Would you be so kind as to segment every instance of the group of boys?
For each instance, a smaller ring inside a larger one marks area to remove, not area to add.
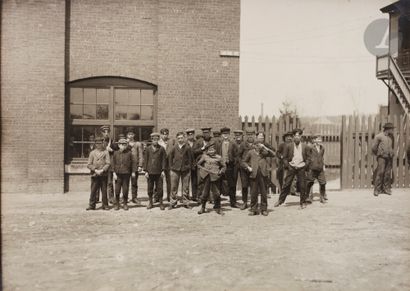
[[[268,215],[267,204],[267,187],[271,182],[271,170],[272,160],[276,158],[278,165],[278,173],[282,172],[284,179],[278,179],[281,187],[281,193],[275,207],[284,203],[295,177],[300,186],[300,203],[302,210],[309,201],[305,194],[309,192],[315,178],[320,182],[321,203],[326,201],[323,155],[324,151],[319,135],[310,146],[301,141],[302,131],[298,129],[285,135],[287,140],[279,146],[278,153],[267,143],[263,132],[256,133],[254,129],[248,128],[245,133],[241,130],[234,130],[234,140],[230,139],[231,129],[223,127],[217,135],[212,136],[211,127],[201,128],[202,134],[195,137],[195,129],[188,129],[184,132],[178,132],[175,140],[169,138],[169,130],[165,128],[151,134],[151,140],[146,146],[134,140],[132,129],[127,130],[127,136],[120,135],[117,143],[110,138],[110,128],[102,125],[101,130],[102,136],[95,139],[95,149],[89,154],[88,167],[91,172],[91,191],[88,210],[95,210],[100,190],[102,194],[102,209],[109,210],[109,203],[113,204],[116,211],[120,209],[120,195],[122,191],[122,208],[128,210],[128,195],[130,179],[132,186],[132,202],[138,205],[138,176],[143,173],[147,179],[148,209],[152,209],[157,202],[161,210],[165,209],[163,194],[165,187],[170,210],[176,207],[179,201],[186,208],[191,208],[191,200],[201,205],[198,215],[206,212],[206,203],[211,200],[216,213],[223,215],[221,208],[221,195],[228,196],[232,208],[246,209],[250,206],[249,215]],[[243,204],[239,206],[236,200],[236,186],[239,178],[241,180]],[[178,190],[180,183],[182,188],[182,197],[178,199]],[[249,206],[248,201],[249,192],[251,197]],[[261,204],[257,201],[261,194]]]

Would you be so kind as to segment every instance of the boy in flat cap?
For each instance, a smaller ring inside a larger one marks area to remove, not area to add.
[[[131,176],[131,191],[132,197],[131,201],[136,204],[140,204],[138,200],[137,201],[138,193],[138,178],[140,171],[141,173],[143,162],[143,147],[141,143],[137,141],[135,141],[135,134],[132,128],[127,128],[127,137],[128,145],[131,150],[132,157],[134,160],[135,165],[137,168],[137,172],[135,173],[135,177]]]
[[[169,139],[169,129],[163,127],[160,131],[160,138],[158,142],[158,144],[164,148],[167,155],[166,163],[166,167],[164,172],[165,174],[165,178],[167,195],[167,199],[168,203],[170,201],[171,193],[171,180],[169,164],[168,160],[168,156],[175,144],[175,140]],[[156,197],[155,201],[159,201],[158,197]]]
[[[108,180],[107,185],[108,197],[109,203],[114,204],[114,194],[113,171],[112,167],[113,161],[113,157],[114,151],[118,150],[118,146],[117,145],[110,135],[110,126],[106,125],[102,125],[100,129],[101,134],[102,134],[104,146],[105,148],[108,152],[110,156],[110,158],[111,164],[107,174]]]
[[[91,173],[91,190],[88,208],[85,210],[95,210],[97,200],[97,196],[101,188],[102,198],[102,210],[109,210],[108,204],[107,193],[107,173],[110,167],[110,157],[104,146],[102,138],[95,138],[95,149],[92,150],[89,156],[87,166]]]
[[[375,136],[374,143],[372,147],[372,152],[377,158],[377,166],[374,175],[374,196],[378,196],[380,194],[386,194],[391,195],[392,172],[392,165],[394,154],[394,138],[393,134],[394,130],[394,126],[391,122],[387,122],[383,127],[383,131]]]
[[[229,139],[230,133],[230,129],[226,127],[221,128],[221,140],[218,142],[216,142],[216,153],[221,156],[222,160],[226,167],[225,173],[221,176],[221,189],[220,189],[222,193],[229,196],[230,200],[230,204],[232,208],[238,208],[236,200],[236,191],[235,170],[235,166],[237,161],[237,157],[238,149],[237,144],[233,141]]]
[[[191,191],[192,189],[191,195],[192,201],[198,201],[197,182],[197,170],[196,165],[194,165],[191,171]],[[185,131],[186,132],[187,140],[187,144],[191,150],[192,151],[192,155],[194,158],[194,147],[196,142],[195,137],[195,130],[191,128],[190,128]]]
[[[260,213],[265,216],[269,215],[268,214],[267,207],[267,198],[266,181],[269,174],[269,167],[268,163],[267,158],[273,155],[272,150],[266,146],[259,140],[254,142],[254,147],[250,149],[243,160],[243,168],[247,169],[250,174],[249,179],[251,186],[251,207],[249,215],[256,215]],[[259,193],[261,196],[260,210],[258,210],[258,199]]]
[[[310,154],[308,146],[300,141],[303,133],[302,129],[295,129],[293,132],[293,142],[287,145],[284,152],[283,157],[284,166],[286,173],[284,184],[278,200],[274,206],[277,207],[284,203],[288,194],[289,194],[291,186],[295,177],[297,177],[297,182],[299,183],[300,191],[300,208],[303,209],[306,207],[306,192],[305,171],[309,168],[310,160]]]
[[[160,133],[153,133],[149,136],[151,136],[152,143],[145,149],[144,154],[143,167],[145,172],[145,176],[148,181],[148,193],[149,201],[147,209],[153,208],[153,201],[154,185],[159,201],[160,210],[164,210],[165,208],[163,204],[163,178],[165,175],[164,171],[166,167],[166,154],[165,149],[158,144]]]
[[[183,132],[178,132],[176,136],[177,140],[177,144],[172,148],[168,155],[169,167],[171,171],[170,175],[171,177],[171,199],[169,209],[175,208],[178,202],[177,197],[179,183],[181,180],[182,193],[183,191],[182,199],[182,203],[185,208],[192,208],[189,204],[189,187],[191,171],[194,165],[193,154],[191,149],[185,142],[185,136]]]
[[[326,194],[326,182],[325,171],[324,156],[325,150],[322,144],[322,137],[318,134],[312,136],[313,143],[310,150],[310,165],[309,169],[307,173],[307,188],[306,193],[309,194],[309,199],[306,201],[311,204],[313,200],[313,193],[310,193],[315,180],[317,179],[319,183],[320,187],[320,202],[325,203],[327,199]]]
[[[115,182],[115,204],[114,209],[119,211],[120,195],[122,188],[123,200],[123,209],[128,211],[128,194],[129,190],[130,176],[135,177],[137,170],[137,166],[132,156],[131,150],[128,146],[128,142],[125,138],[121,138],[118,142],[119,150],[114,152],[113,159],[113,175]]]
[[[243,161],[247,155],[249,151],[253,149],[255,140],[255,129],[253,128],[247,128],[245,132],[246,132],[246,134],[245,141],[240,144],[238,151],[238,159],[240,159],[241,166],[242,170],[241,178],[242,190],[242,197],[243,203],[240,210],[244,210],[248,208],[248,196],[250,184],[249,177],[250,173],[248,170],[248,168],[243,166]]]
[[[202,133],[201,138],[197,140],[195,144],[193,149],[194,161],[198,162],[200,158],[205,151],[206,146],[210,143],[212,138],[211,135],[211,128],[209,127],[204,127],[202,128],[201,129]],[[202,193],[203,187],[203,180],[197,172],[197,193]]]
[[[223,215],[221,208],[221,202],[219,188],[219,181],[221,176],[225,171],[225,165],[222,159],[222,157],[216,154],[215,143],[212,141],[205,146],[205,153],[202,155],[197,164],[198,166],[198,171],[199,175],[204,182],[204,185],[201,197],[201,208],[198,212],[198,214],[202,214],[206,212],[206,202],[208,201],[210,193],[213,197],[214,203],[214,208],[217,214]]]

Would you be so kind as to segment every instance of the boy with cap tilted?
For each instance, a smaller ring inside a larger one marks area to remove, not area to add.
[[[166,154],[165,149],[158,144],[158,142],[160,135],[159,133],[153,133],[149,136],[151,136],[152,144],[147,147],[144,152],[144,160],[143,167],[145,172],[145,176],[148,181],[148,191],[149,203],[147,209],[153,208],[153,201],[154,185],[159,201],[161,210],[165,210],[163,203],[163,178],[165,175],[164,171],[166,167]]]
[[[113,159],[113,175],[115,182],[115,204],[114,209],[119,210],[120,197],[121,189],[123,194],[123,209],[128,211],[128,194],[129,190],[130,176],[135,177],[137,170],[137,166],[133,158],[132,159],[132,154],[127,141],[125,138],[121,138],[118,142],[119,150],[114,152]]]
[[[214,203],[214,208],[218,214],[223,215],[221,211],[221,202],[219,188],[219,181],[221,176],[225,171],[226,168],[221,156],[217,155],[215,148],[215,144],[212,140],[205,148],[206,153],[203,154],[197,164],[198,168],[199,175],[204,182],[204,185],[201,197],[201,208],[198,212],[198,214],[202,214],[206,212],[206,203],[209,198],[210,192],[213,197]]]
[[[105,149],[102,138],[97,138],[95,141],[95,149],[92,150],[89,156],[88,161],[87,167],[91,172],[91,190],[88,208],[85,210],[95,210],[96,204],[97,196],[101,188],[103,207],[101,208],[104,210],[109,210],[108,204],[107,193],[107,173],[109,169],[110,165],[110,158],[109,154]]]

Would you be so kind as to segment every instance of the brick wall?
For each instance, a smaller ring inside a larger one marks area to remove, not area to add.
[[[197,129],[207,125],[217,129],[224,125],[236,127],[239,113],[239,58],[221,58],[219,54],[221,50],[239,50],[240,18],[240,0],[208,1],[185,1],[165,0],[159,3],[159,85],[158,96],[159,110],[158,127],[169,127],[172,135],[178,130],[189,126]]]
[[[71,4],[70,45],[70,80],[74,80],[94,76],[121,76],[138,79],[157,84],[157,46],[158,42],[157,23],[157,0],[74,0]]]
[[[63,193],[64,167],[63,163],[64,151],[64,58],[65,4],[64,0],[38,0],[36,1],[3,1],[2,5],[1,60],[1,119],[2,126],[1,163],[1,182],[2,192],[8,192]]]

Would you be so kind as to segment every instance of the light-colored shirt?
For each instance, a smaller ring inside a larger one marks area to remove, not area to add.
[[[228,153],[229,145],[229,141],[223,141],[222,144],[222,158],[224,162],[228,161]]]
[[[388,157],[393,157],[394,155],[393,145],[393,141],[391,137],[383,132],[378,134],[375,137],[374,144],[372,150],[375,155],[379,157],[379,156],[387,158]]]
[[[294,142],[294,152],[292,160],[290,163],[290,165],[296,168],[300,168],[306,165],[303,159],[302,146],[302,145],[300,142],[298,146]]]

